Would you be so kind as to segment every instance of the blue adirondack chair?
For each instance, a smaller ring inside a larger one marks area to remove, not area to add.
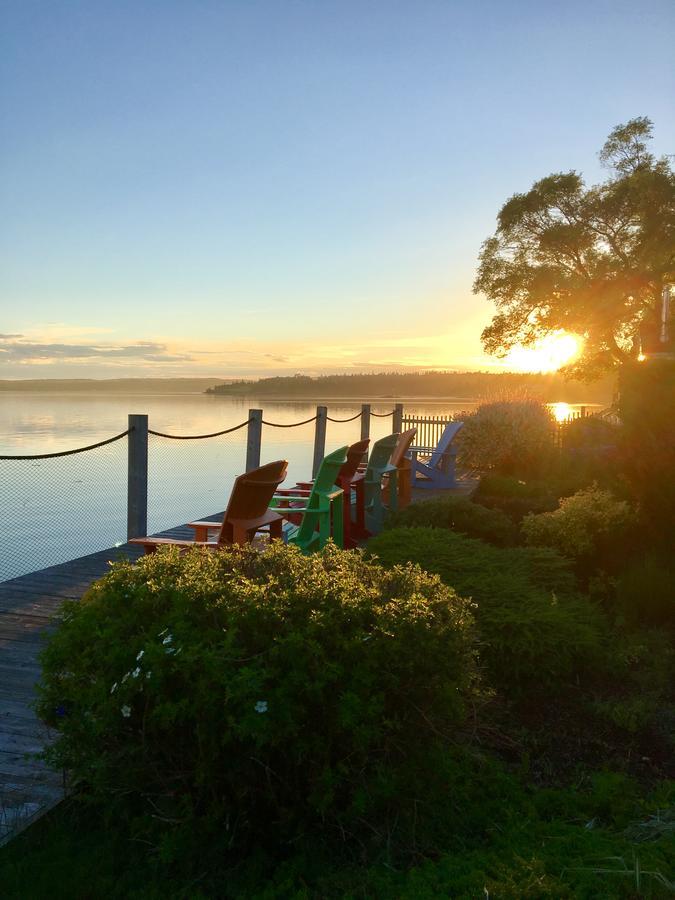
[[[297,488],[276,492],[270,505],[275,512],[289,519],[290,524],[284,530],[284,539],[289,543],[295,544],[306,554],[322,548],[331,536],[337,547],[343,547],[343,490],[335,485],[340,471],[346,462],[348,447],[345,446],[325,456],[310,489]]]
[[[448,489],[456,486],[455,470],[456,454],[456,448],[452,446],[452,441],[463,426],[463,422],[452,422],[446,425],[436,447],[410,447],[412,467],[413,486],[417,488],[430,489]],[[418,457],[426,457],[424,462]]]

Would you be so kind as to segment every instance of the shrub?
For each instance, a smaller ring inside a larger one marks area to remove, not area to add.
[[[671,553],[675,550],[675,476],[675,359],[649,359],[645,362],[622,367],[620,385],[620,413],[623,424],[620,440],[620,465],[637,501],[642,525],[651,535],[652,543],[658,542]]]
[[[591,605],[575,595],[573,576],[567,564],[553,551],[541,548],[496,548],[450,531],[428,528],[401,528],[384,532],[369,542],[368,551],[387,567],[413,561],[428,571],[439,575],[445,583],[476,602],[475,614],[481,639],[480,654],[495,687],[506,692],[551,691],[559,682],[589,669],[598,661],[602,650],[601,614]]]
[[[624,542],[631,524],[632,514],[627,502],[615,499],[612,494],[593,485],[561,500],[557,510],[536,515],[531,513],[524,518],[521,527],[527,544],[534,546],[547,546],[572,559],[603,564],[611,564],[623,558]]]
[[[675,565],[672,558],[660,557],[654,554],[649,554],[634,561],[619,577],[617,587],[617,602],[620,610],[630,624],[651,627],[667,627],[675,630]]]
[[[499,546],[506,546],[515,542],[515,528],[510,518],[498,509],[489,509],[464,497],[450,495],[434,498],[410,505],[406,509],[390,515],[384,526],[388,528],[425,526],[451,529],[471,537],[480,538]]]
[[[495,474],[483,474],[474,497],[475,502],[488,508],[501,510],[515,522],[520,522],[527,513],[533,512],[537,513],[556,509],[560,494],[555,493],[550,483],[534,480],[522,480],[514,477]]]
[[[495,471],[501,474],[525,475],[541,471],[555,452],[553,444],[554,432],[553,418],[547,407],[538,400],[520,400],[483,403],[475,412],[464,419],[464,426],[456,438],[459,463],[467,468],[483,472]]]
[[[53,765],[66,767],[99,798],[113,795],[147,799],[157,817],[190,825],[196,816],[221,828],[223,847],[240,846],[250,837],[292,840],[294,835],[322,824],[333,834],[368,829],[371,815],[385,834],[398,820],[397,837],[404,841],[407,827],[422,829],[424,809],[416,807],[441,735],[452,735],[463,718],[464,699],[474,691],[475,671],[471,606],[436,579],[409,565],[383,570],[358,554],[332,548],[310,557],[276,542],[266,552],[234,547],[214,553],[194,550],[180,557],[173,549],[143,558],[138,564],[118,563],[79,603],[66,603],[64,619],[43,654],[43,675],[39,703],[40,716],[58,730],[58,738],[46,754]]]

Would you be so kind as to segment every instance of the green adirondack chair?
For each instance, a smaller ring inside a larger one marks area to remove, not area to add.
[[[390,496],[396,498],[398,491],[397,477],[398,473],[397,466],[391,464],[390,459],[398,443],[399,433],[393,433],[382,438],[373,444],[366,471],[365,480],[365,503],[366,537],[380,532],[383,526],[385,511],[382,496],[382,479],[386,474],[389,478],[389,484]]]
[[[324,457],[311,489],[293,489],[275,494],[271,506],[278,513],[293,519],[302,514],[301,524],[287,526],[284,535],[288,542],[297,545],[305,553],[309,553],[324,546],[331,536],[337,546],[343,547],[343,512],[342,489],[337,487],[335,483],[340,470],[347,460],[347,445]],[[298,501],[305,505],[297,506]]]

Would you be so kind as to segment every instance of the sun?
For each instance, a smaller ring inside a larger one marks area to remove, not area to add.
[[[582,340],[577,336],[563,331],[559,331],[545,337],[528,347],[517,346],[511,349],[505,358],[505,366],[512,370],[523,372],[536,372],[540,373],[553,372],[572,361],[581,352]]]

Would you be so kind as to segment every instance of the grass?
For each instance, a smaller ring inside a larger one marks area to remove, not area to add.
[[[641,800],[636,786],[610,773],[599,773],[585,787],[530,792],[520,787],[523,809],[516,814],[506,806],[500,816],[492,806],[487,814],[483,835],[467,843],[460,840],[446,852],[405,869],[385,857],[366,866],[336,843],[330,847],[309,838],[274,855],[261,850],[235,862],[225,863],[217,845],[203,847],[187,860],[134,840],[131,831],[107,821],[102,814],[73,800],[64,804],[0,851],[0,881],[4,900],[84,900],[88,898],[140,898],[144,900],[212,897],[270,900],[320,898],[430,900],[441,897],[542,898],[666,898],[675,895],[675,784],[663,785],[659,793]]]

